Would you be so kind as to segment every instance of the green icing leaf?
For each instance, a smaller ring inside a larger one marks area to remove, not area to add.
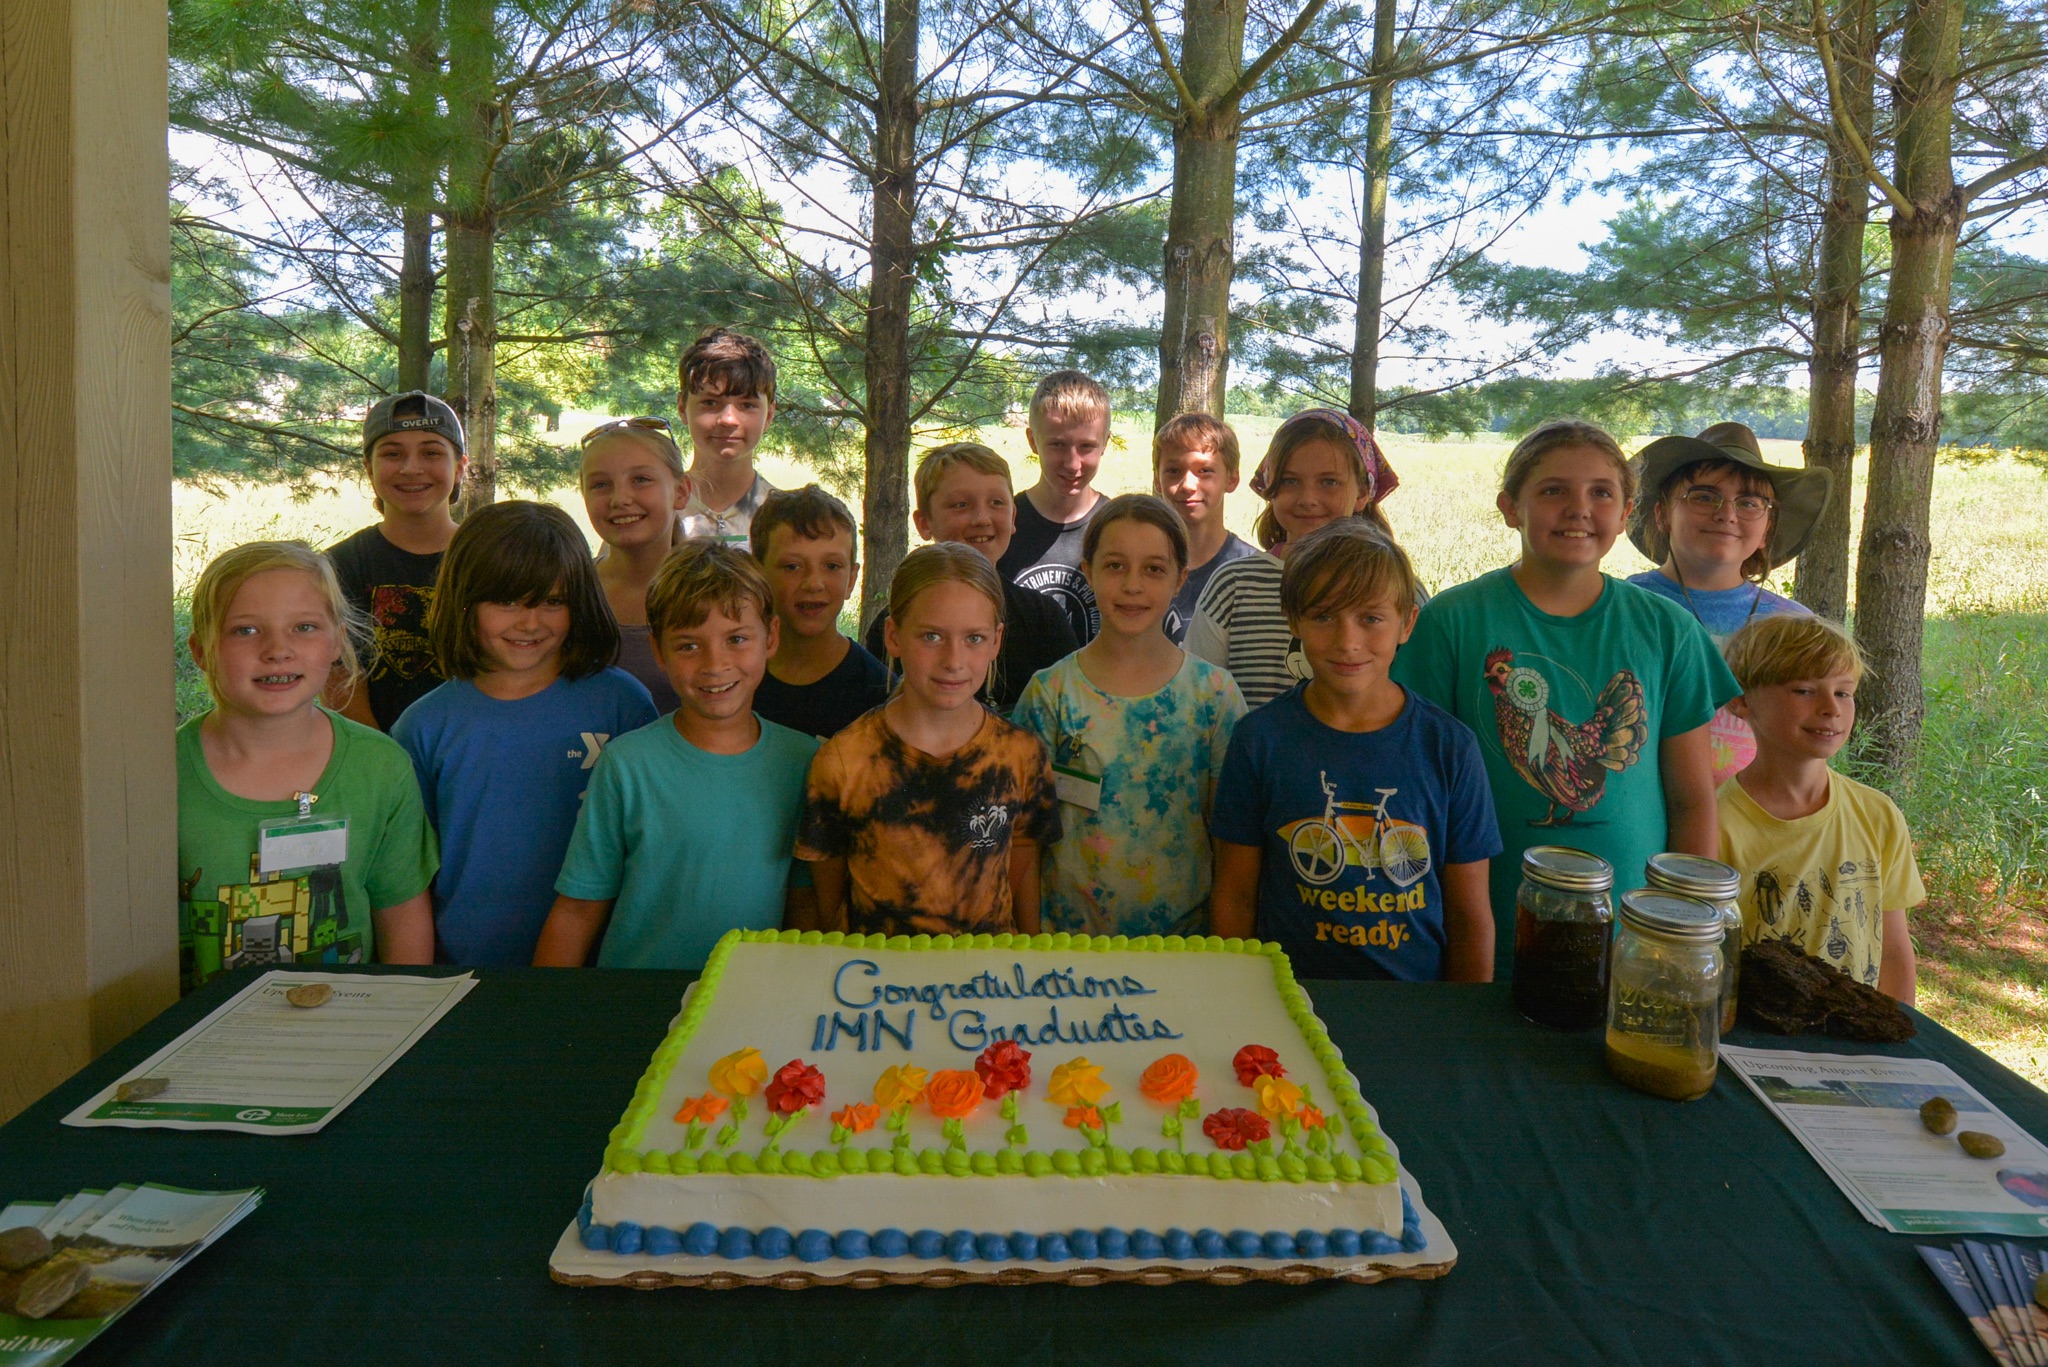
[[[841,1145],[849,1138],[850,1132],[845,1126],[838,1124],[833,1124],[830,1134],[830,1142],[835,1145]]]
[[[693,1122],[689,1126],[684,1137],[684,1148],[689,1149],[697,1148],[702,1143],[705,1131],[705,1125]]]
[[[1100,1113],[1106,1122],[1112,1124],[1121,1123],[1122,1119],[1120,1102],[1114,1102],[1100,1109]]]
[[[1007,1144],[1021,1147],[1029,1142],[1028,1128],[1020,1124],[1011,1126],[1005,1133],[1005,1140]]]
[[[739,1136],[739,1126],[736,1120],[720,1128],[715,1137],[716,1147],[722,1150],[728,1147]]]
[[[1179,1139],[1183,1133],[1183,1123],[1181,1117],[1176,1113],[1169,1113],[1163,1120],[1161,1133],[1168,1138]]]
[[[744,1121],[748,1117],[749,1109],[744,1097],[736,1097],[733,1101],[731,1111],[733,1123]]]
[[[1000,1117],[1007,1121],[1015,1122],[1018,1114],[1017,1094],[1014,1090],[1005,1094],[999,1111]]]
[[[1191,1096],[1182,1100],[1179,1106],[1179,1115],[1185,1119],[1198,1119],[1201,1114],[1201,1104],[1198,1098]]]

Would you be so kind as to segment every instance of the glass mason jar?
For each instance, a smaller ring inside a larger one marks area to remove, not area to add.
[[[1534,846],[1522,855],[1522,878],[1516,897],[1516,926],[1512,984],[1512,1002],[1525,1019],[1558,1029],[1583,1030],[1600,1025],[1606,1012],[1609,938],[1613,915],[1610,897],[1614,874],[1608,862],[1586,852],[1560,846]]]
[[[1714,1083],[1718,1059],[1723,916],[1716,906],[1691,896],[1646,889],[1623,894],[1612,960],[1605,1055],[1610,1072],[1629,1087],[1682,1102],[1704,1095]]]
[[[1739,871],[1719,861],[1682,853],[1663,853],[1652,856],[1646,865],[1645,880],[1649,888],[1692,896],[1715,905],[1723,917],[1724,925],[1722,985],[1720,995],[1720,1032],[1724,1037],[1736,1024],[1738,984],[1744,922],[1738,901],[1741,881]]]

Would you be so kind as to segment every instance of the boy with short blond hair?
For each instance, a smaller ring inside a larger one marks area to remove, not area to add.
[[[1079,370],[1058,370],[1044,377],[1033,392],[1027,418],[1027,443],[1040,462],[1040,479],[1016,500],[1014,537],[997,564],[1003,579],[1053,598],[1065,612],[1077,640],[1085,644],[1099,628],[1099,612],[1082,568],[1081,542],[1089,519],[1103,498],[1092,486],[1108,441],[1111,416],[1109,397],[1103,385]]]
[[[1744,943],[1779,937],[1906,1003],[1915,999],[1916,962],[1905,917],[1926,898],[1905,818],[1883,793],[1831,770],[1828,762],[1848,740],[1855,718],[1855,692],[1865,665],[1854,640],[1839,626],[1814,616],[1786,614],[1757,619],[1730,636],[1723,653],[1744,693],[1727,705],[1756,734],[1757,757],[1718,790],[1721,857],[1743,875]]]
[[[822,740],[834,735],[871,708],[888,699],[889,672],[867,649],[841,634],[837,621],[859,573],[857,524],[846,505],[813,483],[795,491],[778,491],[765,498],[751,521],[749,545],[770,586],[780,639],[754,701],[759,716]]]
[[[1015,533],[1017,506],[1008,463],[993,449],[975,442],[954,442],[934,448],[921,459],[912,477],[916,503],[912,521],[925,541],[965,543],[999,567]],[[1003,636],[992,678],[977,695],[1006,718],[1033,675],[1079,648],[1080,643],[1061,606],[1047,595],[1019,586],[1002,576],[1004,593]],[[886,660],[885,612],[877,615],[863,637],[870,652]]]
[[[745,550],[752,516],[773,488],[755,470],[754,453],[774,416],[777,372],[772,356],[757,339],[721,326],[706,329],[680,358],[678,407],[690,440],[692,459],[687,474],[693,488],[681,516],[684,537],[707,537]]]
[[[534,960],[535,966],[580,966],[602,936],[598,965],[608,967],[700,969],[718,938],[731,929],[772,929],[810,914],[808,870],[791,862],[808,769],[817,740],[756,716],[751,705],[778,642],[770,587],[750,555],[701,538],[687,542],[666,561],[648,591],[648,614],[658,657],[680,700],[675,714],[609,742],[593,770]]]
[[[1224,516],[1224,497],[1239,485],[1240,447],[1232,427],[1207,413],[1179,414],[1156,431],[1153,448],[1155,491],[1180,511],[1189,532],[1188,575],[1162,623],[1168,637],[1183,644],[1203,590],[1217,569],[1230,561],[1257,554],[1257,549],[1227,529]]]

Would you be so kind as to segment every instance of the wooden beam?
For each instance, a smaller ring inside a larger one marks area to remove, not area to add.
[[[0,1121],[9,1118],[176,997],[175,788],[172,687],[166,24],[164,6],[144,0],[6,0],[0,11],[0,901]]]

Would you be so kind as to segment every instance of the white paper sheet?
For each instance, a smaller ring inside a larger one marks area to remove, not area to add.
[[[322,1128],[410,1048],[477,983],[471,976],[415,977],[272,971],[257,980],[135,1069],[124,1080],[163,1078],[169,1083],[164,1093],[147,1099],[118,1101],[118,1083],[105,1089],[63,1119],[69,1125],[237,1131],[276,1135],[311,1133]],[[331,985],[334,994],[325,1005],[309,1009],[291,1006],[284,995],[289,987],[318,981]]]
[[[1930,1059],[1818,1054],[1722,1046],[1721,1056],[1787,1127],[1867,1220],[1893,1232],[1914,1234],[1976,1232],[2036,1237],[2048,1236],[2048,1149],[2009,1119],[1944,1064]],[[1972,1130],[1996,1136],[2006,1145],[2003,1157],[1986,1160],[1969,1157],[1954,1137],[1935,1135],[1923,1126],[1917,1108],[1937,1095],[1950,1099],[1958,1113],[1957,1132]]]

